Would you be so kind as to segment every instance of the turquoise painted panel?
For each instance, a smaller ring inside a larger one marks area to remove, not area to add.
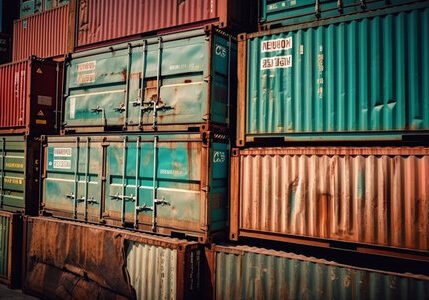
[[[165,233],[171,229],[191,235],[208,237],[211,233],[224,230],[226,225],[227,217],[229,146],[227,142],[222,140],[212,140],[208,145],[198,132],[194,134],[122,135],[48,137],[45,153],[46,157],[44,187],[44,210],[55,215],[93,222],[107,222],[114,225],[125,226],[133,226],[139,229]]]
[[[54,211],[60,215],[87,220],[99,220],[101,215],[101,184],[102,170],[103,148],[99,142],[93,143],[90,137],[86,137],[79,139],[73,138],[49,142],[45,150],[45,156],[46,158],[44,171],[45,175],[43,190],[43,206],[45,210]]]
[[[18,211],[25,208],[26,176],[25,178],[26,170],[26,142],[24,136],[0,136],[0,205],[1,209],[11,211]]]
[[[322,19],[343,16],[348,14],[361,13],[365,14],[375,9],[386,8],[420,1],[418,0],[398,0],[394,1],[376,0],[367,1],[353,0],[345,0],[341,1],[333,0],[262,0],[260,3],[260,17],[259,22],[263,24],[277,25],[275,24],[288,25],[316,21]]]
[[[360,19],[352,19],[342,22],[327,23],[322,26],[305,28],[264,35],[258,35],[248,40],[248,64],[246,110],[246,134],[250,137],[277,135],[292,139],[300,135],[310,139],[350,139],[363,138],[374,135],[381,138],[385,135],[404,134],[429,130],[429,84],[429,51],[425,51],[429,46],[429,7],[422,8]]]
[[[429,277],[408,273],[404,274],[361,268],[285,252],[247,246],[215,246],[214,250],[216,254],[214,270],[215,270],[215,299],[341,299],[429,299]]]
[[[67,71],[64,128],[95,126],[113,127],[118,126],[122,127],[152,125],[156,121],[157,125],[179,125],[204,123],[209,119],[220,124],[228,124],[228,95],[233,89],[230,83],[236,79],[228,75],[228,70],[236,60],[236,44],[229,41],[228,37],[215,31],[211,34],[200,30],[173,35],[168,35],[137,41],[130,44],[122,44],[107,48],[79,53],[73,56],[68,64]],[[154,104],[158,99],[157,114],[154,117]]]

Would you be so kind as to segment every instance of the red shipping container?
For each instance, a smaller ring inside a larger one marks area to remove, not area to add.
[[[28,60],[21,61],[0,66],[0,133],[52,134],[58,131],[61,108],[60,101],[62,90],[62,64],[57,62],[42,60],[33,57]]]
[[[170,31],[194,28],[212,24],[224,29],[228,29],[235,33],[255,30],[257,18],[257,1],[253,0],[147,0],[74,0],[77,1],[76,36],[75,45],[79,47],[144,33],[154,33],[158,34]]]
[[[64,56],[67,52],[69,17],[69,5],[65,5],[60,7],[19,20],[15,20],[13,27],[13,46],[12,55],[13,61],[28,59],[31,56],[35,56],[45,58]]]

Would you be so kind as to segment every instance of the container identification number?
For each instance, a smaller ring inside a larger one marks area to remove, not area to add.
[[[292,37],[287,37],[289,38],[278,39],[263,41],[261,44],[261,52],[269,52],[287,50],[292,49]]]
[[[261,70],[269,69],[284,68],[288,68],[292,67],[292,55],[287,55],[285,56],[279,56],[266,58],[262,58],[261,61]]]
[[[54,148],[54,157],[62,156],[63,157],[71,157],[72,155],[72,149],[70,148]]]
[[[71,161],[69,160],[54,160],[53,163],[53,168],[56,169],[71,169]]]

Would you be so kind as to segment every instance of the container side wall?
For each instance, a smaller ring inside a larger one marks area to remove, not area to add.
[[[172,249],[159,247],[152,245],[130,242],[126,250],[127,264],[127,270],[130,277],[130,281],[136,292],[137,299],[177,299],[177,274],[178,260],[177,251]]]
[[[9,245],[10,225],[10,217],[4,216],[0,216],[0,226],[1,224],[0,233],[0,277],[5,278],[7,278],[9,274],[9,261],[8,263],[9,258],[10,244]]]
[[[428,225],[429,187],[428,175],[429,165],[429,148],[335,148],[320,149],[314,148],[268,149],[263,150],[253,149],[242,152],[240,156],[240,229],[260,232],[272,239],[277,239],[274,235],[299,236],[417,250],[428,253],[429,249]]]
[[[12,64],[8,64],[0,67],[0,97],[3,101],[0,101],[0,128],[6,128],[25,127],[26,121],[27,108],[26,104],[28,96],[28,83],[27,81],[29,77],[29,61],[23,61]]]
[[[426,299],[429,295],[429,278],[410,274],[386,273],[377,270],[361,269],[345,265],[340,265],[330,262],[283,252],[243,246],[218,248],[216,252],[215,281],[215,299],[327,299],[396,299],[400,298],[419,299]]]
[[[248,41],[248,72],[249,76],[246,103],[246,134],[250,137],[277,135],[291,138],[298,135],[321,139],[360,139],[370,135],[380,139],[386,134],[407,133],[418,131],[429,131],[429,109],[428,88],[424,81],[428,76],[427,65],[429,52],[423,50],[429,43],[427,24],[429,17],[429,8],[418,9],[335,23],[327,23],[326,25],[255,37]]]
[[[33,55],[44,58],[62,56],[64,56],[67,51],[67,40],[69,13],[69,5],[65,5],[21,20],[14,21],[13,36],[13,47],[12,56],[14,61],[25,59]]]

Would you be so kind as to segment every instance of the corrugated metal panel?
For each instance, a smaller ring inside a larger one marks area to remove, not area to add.
[[[247,230],[259,232],[268,238],[276,240],[276,234],[290,236],[300,236],[408,249],[429,252],[429,154],[429,148],[419,147],[411,148],[256,148],[240,151],[237,157],[240,165],[239,178],[232,182],[232,186],[239,186],[239,230]]]
[[[3,128],[20,127],[25,126],[26,118],[26,102],[29,91],[28,84],[28,80],[29,60],[6,65],[0,67],[0,113],[0,127]]]
[[[66,54],[67,50],[67,38],[69,23],[69,5],[65,5],[21,20],[14,21],[13,32],[13,47],[12,56],[14,61],[25,59],[33,55],[44,58],[60,56]]]
[[[228,72],[235,69],[237,51],[235,39],[218,30],[194,30],[172,35],[162,35],[158,37],[146,39],[131,44],[122,44],[74,54],[67,66],[64,129],[72,131],[111,131],[113,127],[120,130],[137,131],[154,131],[154,124],[157,130],[181,130],[206,126],[208,128],[210,121],[219,125],[229,125],[229,102],[236,87],[236,76],[229,76]],[[156,105],[156,114],[153,112]]]
[[[24,133],[29,134],[36,133],[51,134],[59,131],[59,98],[61,97],[62,79],[62,64],[43,60],[32,57],[31,59],[0,66],[0,132],[5,133]]]
[[[10,221],[10,217],[1,215],[0,218],[0,277],[7,277],[9,272],[9,265],[8,261],[9,257],[9,247],[10,249],[9,240],[10,229],[9,225]]]
[[[320,27],[298,26],[249,36],[247,42],[247,84],[245,106],[245,111],[240,117],[246,119],[246,128],[239,139],[238,144],[243,145],[244,134],[249,142],[255,137],[278,136],[288,139],[317,139],[322,140],[337,139],[365,139],[371,137],[377,139],[398,138],[398,135],[422,131],[427,134],[429,129],[429,87],[425,83],[429,81],[429,51],[421,50],[429,47],[429,7],[424,8],[381,15],[374,14],[362,19],[354,18],[344,19],[340,22],[319,22]]]
[[[215,299],[351,299],[429,299],[429,278],[425,276],[409,274],[389,273],[376,270],[358,268],[350,266],[290,253],[245,246],[230,247],[226,246],[216,246],[215,275]]]
[[[79,1],[76,46],[83,46],[152,31],[158,31],[179,26],[190,28],[201,27],[206,24],[212,23],[242,32],[248,30],[252,30],[256,21],[256,1],[240,0],[188,0],[184,1],[170,0],[148,0],[144,1],[136,0],[121,1],[111,0],[90,0],[88,1]]]
[[[117,226],[132,226],[136,229],[170,235],[173,232],[179,232],[205,241],[211,236],[221,232],[225,229],[227,218],[226,204],[228,191],[228,177],[229,147],[224,138],[218,139],[208,135],[204,140],[199,132],[191,134],[164,134],[83,136],[48,136],[45,151],[43,191],[44,210],[56,216],[60,216],[93,222],[102,222]],[[107,183],[101,184],[103,176]]]
[[[283,25],[296,24],[306,22],[317,21],[322,19],[340,16],[353,13],[365,13],[375,9],[385,8],[419,1],[417,0],[398,0],[392,1],[376,0],[368,1],[346,0],[341,1],[333,0],[321,0],[323,1],[309,0],[298,1],[290,0],[262,0],[260,3],[260,17],[259,21],[263,24],[276,25]]]
[[[90,225],[44,217],[28,217],[25,222],[26,228],[26,277],[24,283],[24,290],[44,299],[63,299],[72,296],[81,299],[199,299],[200,289],[196,275],[200,276],[201,248],[197,243],[188,241],[138,233],[127,230],[120,230],[103,226]]]
[[[136,243],[130,243],[127,250],[127,269],[130,276],[131,284],[136,291],[137,299],[176,299],[177,295],[177,272],[178,262],[177,251],[172,249],[159,247],[151,245]]]

